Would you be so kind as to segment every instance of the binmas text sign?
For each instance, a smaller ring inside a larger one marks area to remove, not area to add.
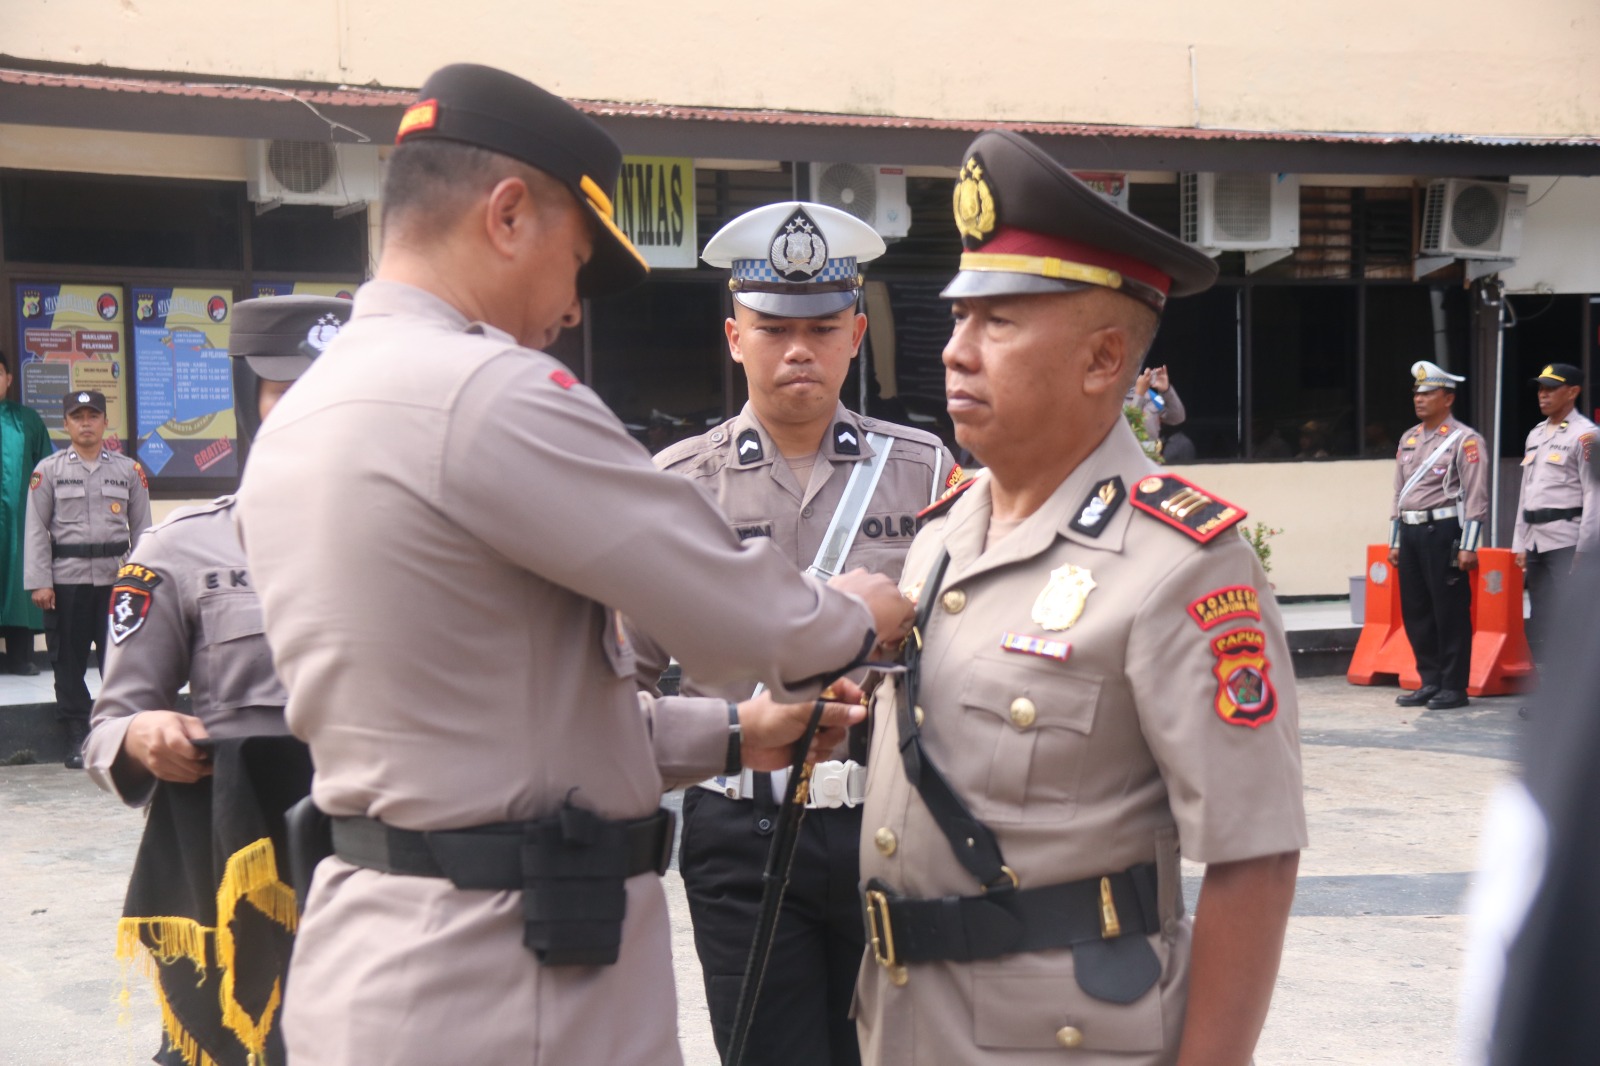
[[[616,222],[639,250],[652,268],[694,268],[697,264],[696,200],[694,164],[692,158],[624,156],[614,209]]]

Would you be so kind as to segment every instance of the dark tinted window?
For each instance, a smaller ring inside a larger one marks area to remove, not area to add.
[[[285,205],[252,217],[251,230],[253,264],[256,272],[277,272],[287,274],[334,274],[357,279],[365,276],[367,260],[366,248],[367,218],[365,209],[342,217],[335,217],[331,208],[325,206]]]

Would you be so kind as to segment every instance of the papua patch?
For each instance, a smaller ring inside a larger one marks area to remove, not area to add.
[[[826,266],[828,255],[827,243],[819,226],[802,208],[797,208],[775,232],[769,251],[769,263],[779,276],[790,282],[803,282],[811,280]]]
[[[1266,636],[1260,629],[1246,628],[1226,632],[1213,639],[1211,645],[1217,658],[1212,671],[1218,682],[1214,705],[1218,715],[1227,724],[1255,729],[1274,718],[1277,710],[1276,694],[1269,677],[1270,665],[1265,654]]]
[[[164,580],[160,574],[139,564],[130,562],[120,567],[116,576],[116,583],[141,588],[147,591],[152,590]]]
[[[747,429],[737,436],[736,449],[739,460],[742,466],[761,461],[764,456],[759,434],[755,429]]]
[[[549,379],[560,387],[565,390],[569,390],[579,384],[578,380],[569,372],[564,369],[559,368],[549,373]]]
[[[120,583],[113,587],[110,598],[109,629],[114,644],[119,644],[141,628],[147,617],[153,601],[153,594],[150,589],[132,584]]]
[[[135,461],[134,467],[139,479],[141,486],[147,490],[149,486],[148,480],[145,469],[141,463]]]
[[[1114,476],[1097,485],[1081,504],[1077,515],[1069,524],[1070,529],[1092,537],[1097,537],[1102,533],[1108,521],[1116,512],[1126,497],[1125,486],[1120,477]]]
[[[977,478],[971,478],[947,490],[939,499],[918,513],[916,517],[919,524],[939,515],[950,508],[956,499],[976,483]]]
[[[1590,461],[1590,457],[1591,445],[1594,439],[1595,434],[1591,432],[1580,435],[1579,442],[1582,446],[1583,458],[1586,463]]]
[[[967,159],[960,172],[953,194],[953,209],[955,221],[965,247],[969,249],[977,248],[995,229],[998,222],[998,204],[992,187],[987,180],[987,168],[980,155],[976,153]]]
[[[1188,605],[1188,612],[1202,629],[1209,629],[1225,621],[1241,618],[1261,619],[1258,592],[1252,586],[1236,585],[1212,590]]]
[[[1171,473],[1163,473],[1142,478],[1130,500],[1136,508],[1155,517],[1199,542],[1208,543],[1223,531],[1247,517],[1244,510],[1201,490],[1183,478]]]
[[[35,471],[31,476],[29,484],[30,491],[39,487],[42,482],[43,477],[41,472]]]
[[[837,454],[857,456],[861,454],[859,438],[854,428],[846,422],[840,422],[834,426],[834,445]]]
[[[953,464],[951,469],[945,481],[945,485],[947,489],[952,489],[962,483],[965,473],[959,464]]]
[[[1063,662],[1067,661],[1070,654],[1070,646],[1069,642],[1040,638],[1006,631],[1001,638],[1001,646],[1002,650],[1048,658]]]
[[[1478,442],[1476,438],[1469,438],[1462,444],[1462,453],[1466,462],[1474,464],[1480,462]]]

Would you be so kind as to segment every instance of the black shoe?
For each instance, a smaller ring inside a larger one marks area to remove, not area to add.
[[[1395,699],[1395,704],[1406,707],[1421,706],[1426,704],[1440,692],[1440,687],[1436,685],[1425,685],[1417,690],[1405,693]]]
[[[84,766],[82,755],[80,750],[74,749],[64,758],[64,767],[71,770],[82,770]]]
[[[66,723],[66,729],[68,737],[68,753],[64,759],[63,765],[68,769],[80,770],[84,768],[82,751],[88,732],[87,722],[76,719],[69,719]]]
[[[6,672],[13,675],[22,676],[37,676],[40,672],[39,667],[30,659],[21,659],[8,662],[6,666]]]
[[[1465,693],[1457,690],[1442,690],[1436,695],[1427,701],[1427,707],[1433,710],[1452,709],[1466,706],[1469,702]]]

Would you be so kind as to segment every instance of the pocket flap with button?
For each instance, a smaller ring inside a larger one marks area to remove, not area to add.
[[[1163,1050],[1166,1044],[1159,986],[1130,1004],[1118,1005],[1091,998],[1080,988],[1065,959],[1065,973],[1052,964],[1049,973],[1017,973],[975,972],[973,981],[974,1041],[978,1047],[996,1049],[1075,1049],[1083,1051],[1145,1053]]]
[[[218,644],[264,634],[264,619],[259,599],[251,594],[232,593],[203,597],[199,604],[206,644]]]
[[[129,490],[126,486],[122,486],[110,484],[105,484],[100,487],[101,494],[105,497],[111,499],[127,500],[129,497]]]
[[[1086,734],[1091,731],[1102,682],[1099,678],[1070,673],[1064,664],[1041,659],[1037,665],[1017,654],[1003,659],[980,656],[976,658],[963,688],[961,703],[967,707],[988,710],[1022,728],[1033,726],[1041,728],[1062,727]],[[1012,711],[1019,698],[1030,701],[1035,711],[1034,719],[1025,725]]]
[[[58,483],[54,489],[54,495],[58,499],[84,498],[88,492],[83,484],[70,485]]]

